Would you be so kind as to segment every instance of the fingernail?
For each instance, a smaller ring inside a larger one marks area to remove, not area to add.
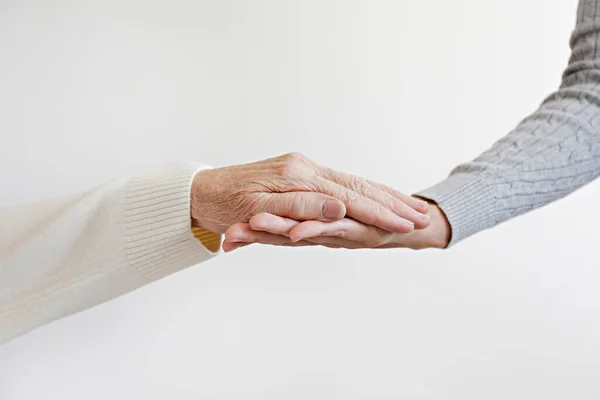
[[[430,221],[431,217],[431,216],[427,214],[423,214],[422,216],[421,214],[421,219],[425,221]]]
[[[422,201],[419,203],[422,208],[427,209],[429,208],[429,203],[424,201]]]
[[[340,201],[332,200],[328,200],[323,203],[322,210],[322,214],[324,218],[331,219],[338,219],[342,218],[345,214],[345,209],[344,205]]]

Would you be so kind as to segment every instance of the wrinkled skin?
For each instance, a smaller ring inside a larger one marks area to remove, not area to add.
[[[424,229],[429,225],[428,204],[421,200],[405,195],[386,186],[351,175],[338,172],[319,165],[299,153],[291,153],[282,156],[254,163],[202,171],[197,174],[192,184],[191,203],[191,215],[193,224],[210,230],[216,233],[224,233],[230,226],[240,223],[248,223],[253,217],[264,213],[297,221],[312,221],[331,222],[346,219],[360,222],[375,229],[403,235],[417,229]]]

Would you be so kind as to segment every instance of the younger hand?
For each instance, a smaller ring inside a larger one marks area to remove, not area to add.
[[[232,225],[226,232],[223,247],[224,251],[228,252],[252,243],[286,246],[308,246],[321,245],[326,247],[356,249],[361,248],[397,248],[401,247],[414,249],[435,248],[444,248],[449,244],[451,232],[449,224],[443,212],[435,205],[430,205],[431,224],[424,229],[404,234],[391,233],[376,227],[363,224],[354,220],[346,218],[333,222],[308,221],[302,222],[265,213],[260,214],[250,219],[249,223]]]

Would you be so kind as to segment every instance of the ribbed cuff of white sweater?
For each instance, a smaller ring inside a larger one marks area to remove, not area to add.
[[[126,191],[125,210],[125,236],[126,258],[129,265],[143,275],[152,280],[157,279],[181,269],[197,264],[217,254],[221,239],[220,235],[209,232],[196,230],[192,233],[190,211],[190,190],[193,179],[197,172],[208,167],[190,162],[184,162],[168,165],[152,173],[136,175],[129,180]]]
[[[445,214],[451,227],[451,239],[448,247],[482,230],[495,225],[496,220],[495,216],[496,198],[495,185],[486,178],[472,174],[464,173],[456,173],[435,185],[415,194],[417,196],[434,201]]]
[[[86,192],[37,204],[19,206],[11,209],[0,209],[0,215],[6,226],[13,226],[13,231],[0,229],[0,343],[41,325],[91,307],[121,295],[162,277],[204,261],[216,255],[220,244],[220,236],[210,232],[192,228],[190,212],[191,186],[196,173],[206,167],[191,162],[183,162],[169,165],[147,173],[120,178]]]

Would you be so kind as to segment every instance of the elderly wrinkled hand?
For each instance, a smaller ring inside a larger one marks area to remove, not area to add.
[[[191,195],[191,213],[193,224],[217,233],[224,233],[230,226],[240,223],[248,223],[254,216],[264,213],[297,221],[311,221],[332,222],[347,217],[378,230],[402,234],[429,226],[428,203],[405,195],[386,186],[351,175],[335,171],[317,164],[299,153],[291,153],[282,156],[254,163],[202,171],[194,178]]]

